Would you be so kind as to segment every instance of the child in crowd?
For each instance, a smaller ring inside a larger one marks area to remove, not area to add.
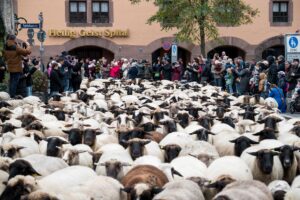
[[[232,71],[232,70],[233,69],[229,68],[226,70],[227,72],[225,76],[226,88],[226,89],[228,93],[232,94],[233,92],[233,86],[232,88],[234,77]]]

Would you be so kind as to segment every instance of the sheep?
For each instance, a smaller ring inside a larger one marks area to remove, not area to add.
[[[94,165],[93,160],[93,156],[90,154],[93,152],[92,150],[89,146],[82,144],[77,144],[79,145],[71,146],[64,146],[61,148],[63,153],[61,154],[63,155],[62,158],[69,166],[74,165],[79,165],[88,167],[93,168]]]
[[[128,151],[133,159],[134,160],[144,155],[152,155],[157,157],[161,160],[162,160],[163,162],[164,158],[163,154],[159,146],[156,142],[148,140],[136,138],[132,139],[131,139],[124,143],[127,145],[128,145],[127,151]]]
[[[268,188],[271,192],[274,198],[274,200],[284,199],[284,195],[287,194],[285,193],[291,189],[290,185],[285,181],[281,180],[276,180],[269,183]]]
[[[124,188],[123,187],[119,182],[109,177],[102,176],[98,176],[90,180],[79,186],[74,187],[69,190],[63,194],[65,194],[67,198],[68,197],[68,193],[81,194],[82,194],[86,195],[86,199],[94,199],[115,200],[122,200],[126,198],[125,194],[120,191]]]
[[[179,180],[171,182],[167,183],[163,188],[165,189],[163,191],[154,196],[153,200],[158,200],[162,199],[167,200],[205,200],[205,199],[198,185],[192,181],[188,180]]]
[[[240,136],[238,133],[234,132],[222,132],[224,133],[220,133],[214,136],[213,144],[216,148],[218,152],[221,157],[223,156],[230,155],[235,155],[234,149],[235,144],[230,142],[231,141],[232,141]]]
[[[204,141],[193,141],[187,145],[186,145],[184,149],[180,152],[179,156],[185,156],[190,155],[197,158],[208,166],[216,159],[219,158],[219,154],[216,148],[216,147],[209,143]]]
[[[300,175],[299,175],[295,177],[292,183],[291,187],[294,188],[300,188]]]
[[[2,194],[1,193],[0,199],[11,200],[22,199],[20,198],[24,195],[26,195],[36,190],[37,190],[38,186],[36,181],[33,177],[29,176],[25,176],[19,175],[9,180],[5,189]]]
[[[1,101],[5,101],[10,99],[10,95],[6,92],[0,92],[0,99]]]
[[[207,197],[211,197],[215,195],[217,191],[221,191],[226,185],[234,181],[240,181],[253,180],[253,176],[251,171],[250,169],[244,161],[238,157],[232,156],[224,156],[213,161],[207,170],[206,178],[211,181],[211,183],[208,187],[214,189],[208,190],[205,192]]]
[[[194,177],[200,177],[205,178],[207,174],[207,168],[205,164],[201,161],[191,156],[183,156],[176,158],[169,164],[185,178]],[[179,178],[178,177],[174,177],[175,180]]]
[[[40,154],[32,154],[34,155],[30,155],[23,158],[21,159],[30,163],[37,173],[43,176],[46,176],[51,174],[54,172],[64,168],[68,167],[68,164],[64,161],[62,159],[53,157],[47,156]]]
[[[36,141],[32,140],[31,138],[25,137],[19,137],[21,138],[16,138],[11,141],[10,142],[5,144],[2,146],[3,154],[3,155],[7,157],[14,158],[24,157],[32,154],[36,154],[40,153],[39,146]]]
[[[96,173],[99,175],[104,175],[109,176],[116,179],[121,180],[133,162],[133,161],[130,155],[126,150],[122,149],[110,149],[113,151],[106,151],[104,150],[102,155],[97,163],[95,163],[96,167]]]
[[[159,168],[161,167],[162,161],[156,157],[151,155],[147,155],[140,157],[135,160],[134,161],[132,165],[132,166],[145,165],[151,165],[156,167]]]
[[[291,183],[296,175],[298,167],[298,164],[296,156],[294,155],[294,151],[296,151],[300,150],[300,148],[287,145],[283,145],[283,146],[275,148],[274,150],[280,152],[279,157],[280,160],[282,164],[284,172],[284,176],[283,179],[290,183]]]
[[[288,191],[287,192],[284,197],[284,200],[296,200],[300,199],[300,189],[298,188],[294,188]]]
[[[260,182],[255,180],[247,180],[245,181],[237,181],[230,184],[225,187],[223,191],[217,194],[213,199],[214,200],[220,200],[224,199],[237,200],[243,199],[248,200],[273,200],[272,193],[268,190],[267,186]]]
[[[282,166],[278,157],[279,153],[271,150],[269,150],[273,148],[266,148],[266,147],[262,145],[257,145],[259,146],[253,146],[248,148],[242,153],[241,157],[247,164],[251,170],[253,175],[254,180],[259,180],[267,184],[274,180],[281,179],[283,178],[283,170]]]
[[[168,179],[162,171],[157,168],[153,166],[147,165],[139,165],[130,170],[123,178],[121,182],[124,186],[125,187],[121,190],[123,191],[127,193],[128,193],[128,200],[138,199],[142,197],[143,197],[144,200],[151,200],[154,196],[156,194],[160,192],[162,187],[168,182]]]
[[[46,190],[44,191],[49,191],[57,193],[61,193],[62,192],[67,188],[78,186],[96,177],[96,173],[91,169],[87,167],[81,166],[69,166],[71,167],[64,168],[57,171],[47,176],[41,178],[38,182],[38,184],[40,188]]]
[[[2,194],[6,187],[5,183],[8,179],[9,175],[7,172],[0,170],[0,183],[1,181],[0,186],[0,195]]]

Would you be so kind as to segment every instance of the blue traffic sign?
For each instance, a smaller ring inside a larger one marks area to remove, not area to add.
[[[21,26],[21,28],[28,29],[30,28],[35,29],[39,29],[39,25],[40,27],[39,23],[23,23],[25,24],[20,24]]]
[[[296,38],[298,37],[294,37],[294,36],[290,38],[289,42],[288,42],[290,47],[293,48],[297,48],[297,47],[299,43],[298,39]]]

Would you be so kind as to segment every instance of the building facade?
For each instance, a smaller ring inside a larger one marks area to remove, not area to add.
[[[129,57],[153,60],[164,53],[169,51],[170,45],[174,40],[174,35],[175,31],[163,32],[159,24],[154,24],[150,25],[146,24],[147,19],[154,14],[157,8],[153,3],[145,2],[135,5],[133,5],[127,0],[17,0],[16,7],[18,16],[26,18],[29,23],[38,23],[38,13],[43,12],[44,18],[44,29],[47,33],[47,37],[45,41],[45,57],[58,55],[63,51],[67,51],[72,54],[82,57],[86,57],[99,58],[104,56],[110,59],[114,58]],[[253,59],[260,59],[268,54],[278,55],[284,53],[284,35],[290,33],[295,33],[300,27],[300,13],[295,11],[300,7],[300,0],[244,0],[254,8],[258,8],[260,12],[258,16],[253,19],[253,23],[248,25],[243,25],[239,27],[219,27],[219,30],[221,42],[211,41],[208,40],[206,44],[206,51],[210,57],[213,53],[225,50],[232,57],[239,55],[248,60]],[[191,58],[200,54],[200,50],[199,45],[190,43],[178,43],[178,57],[183,58],[186,62]],[[24,28],[18,35],[19,39],[27,41],[27,32]],[[34,54],[39,55],[39,42],[35,39],[36,45],[34,49]]]

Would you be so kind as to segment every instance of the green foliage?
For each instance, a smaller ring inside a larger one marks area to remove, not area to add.
[[[39,70],[38,70],[32,75],[33,83],[33,91],[36,92],[43,92],[47,91],[48,85],[48,83],[47,79],[48,81],[47,75],[42,72]]]
[[[205,39],[217,39],[219,35],[218,32],[217,25],[234,26],[239,26],[243,24],[247,24],[252,23],[252,18],[258,14],[258,9],[254,9],[242,0],[151,0],[155,5],[159,7],[158,11],[148,19],[148,24],[156,22],[160,23],[163,30],[177,29],[176,39],[180,41],[187,41],[201,43],[201,47],[202,53],[205,53]],[[142,0],[130,0],[133,4],[141,2]],[[144,0],[150,2],[150,0]]]

